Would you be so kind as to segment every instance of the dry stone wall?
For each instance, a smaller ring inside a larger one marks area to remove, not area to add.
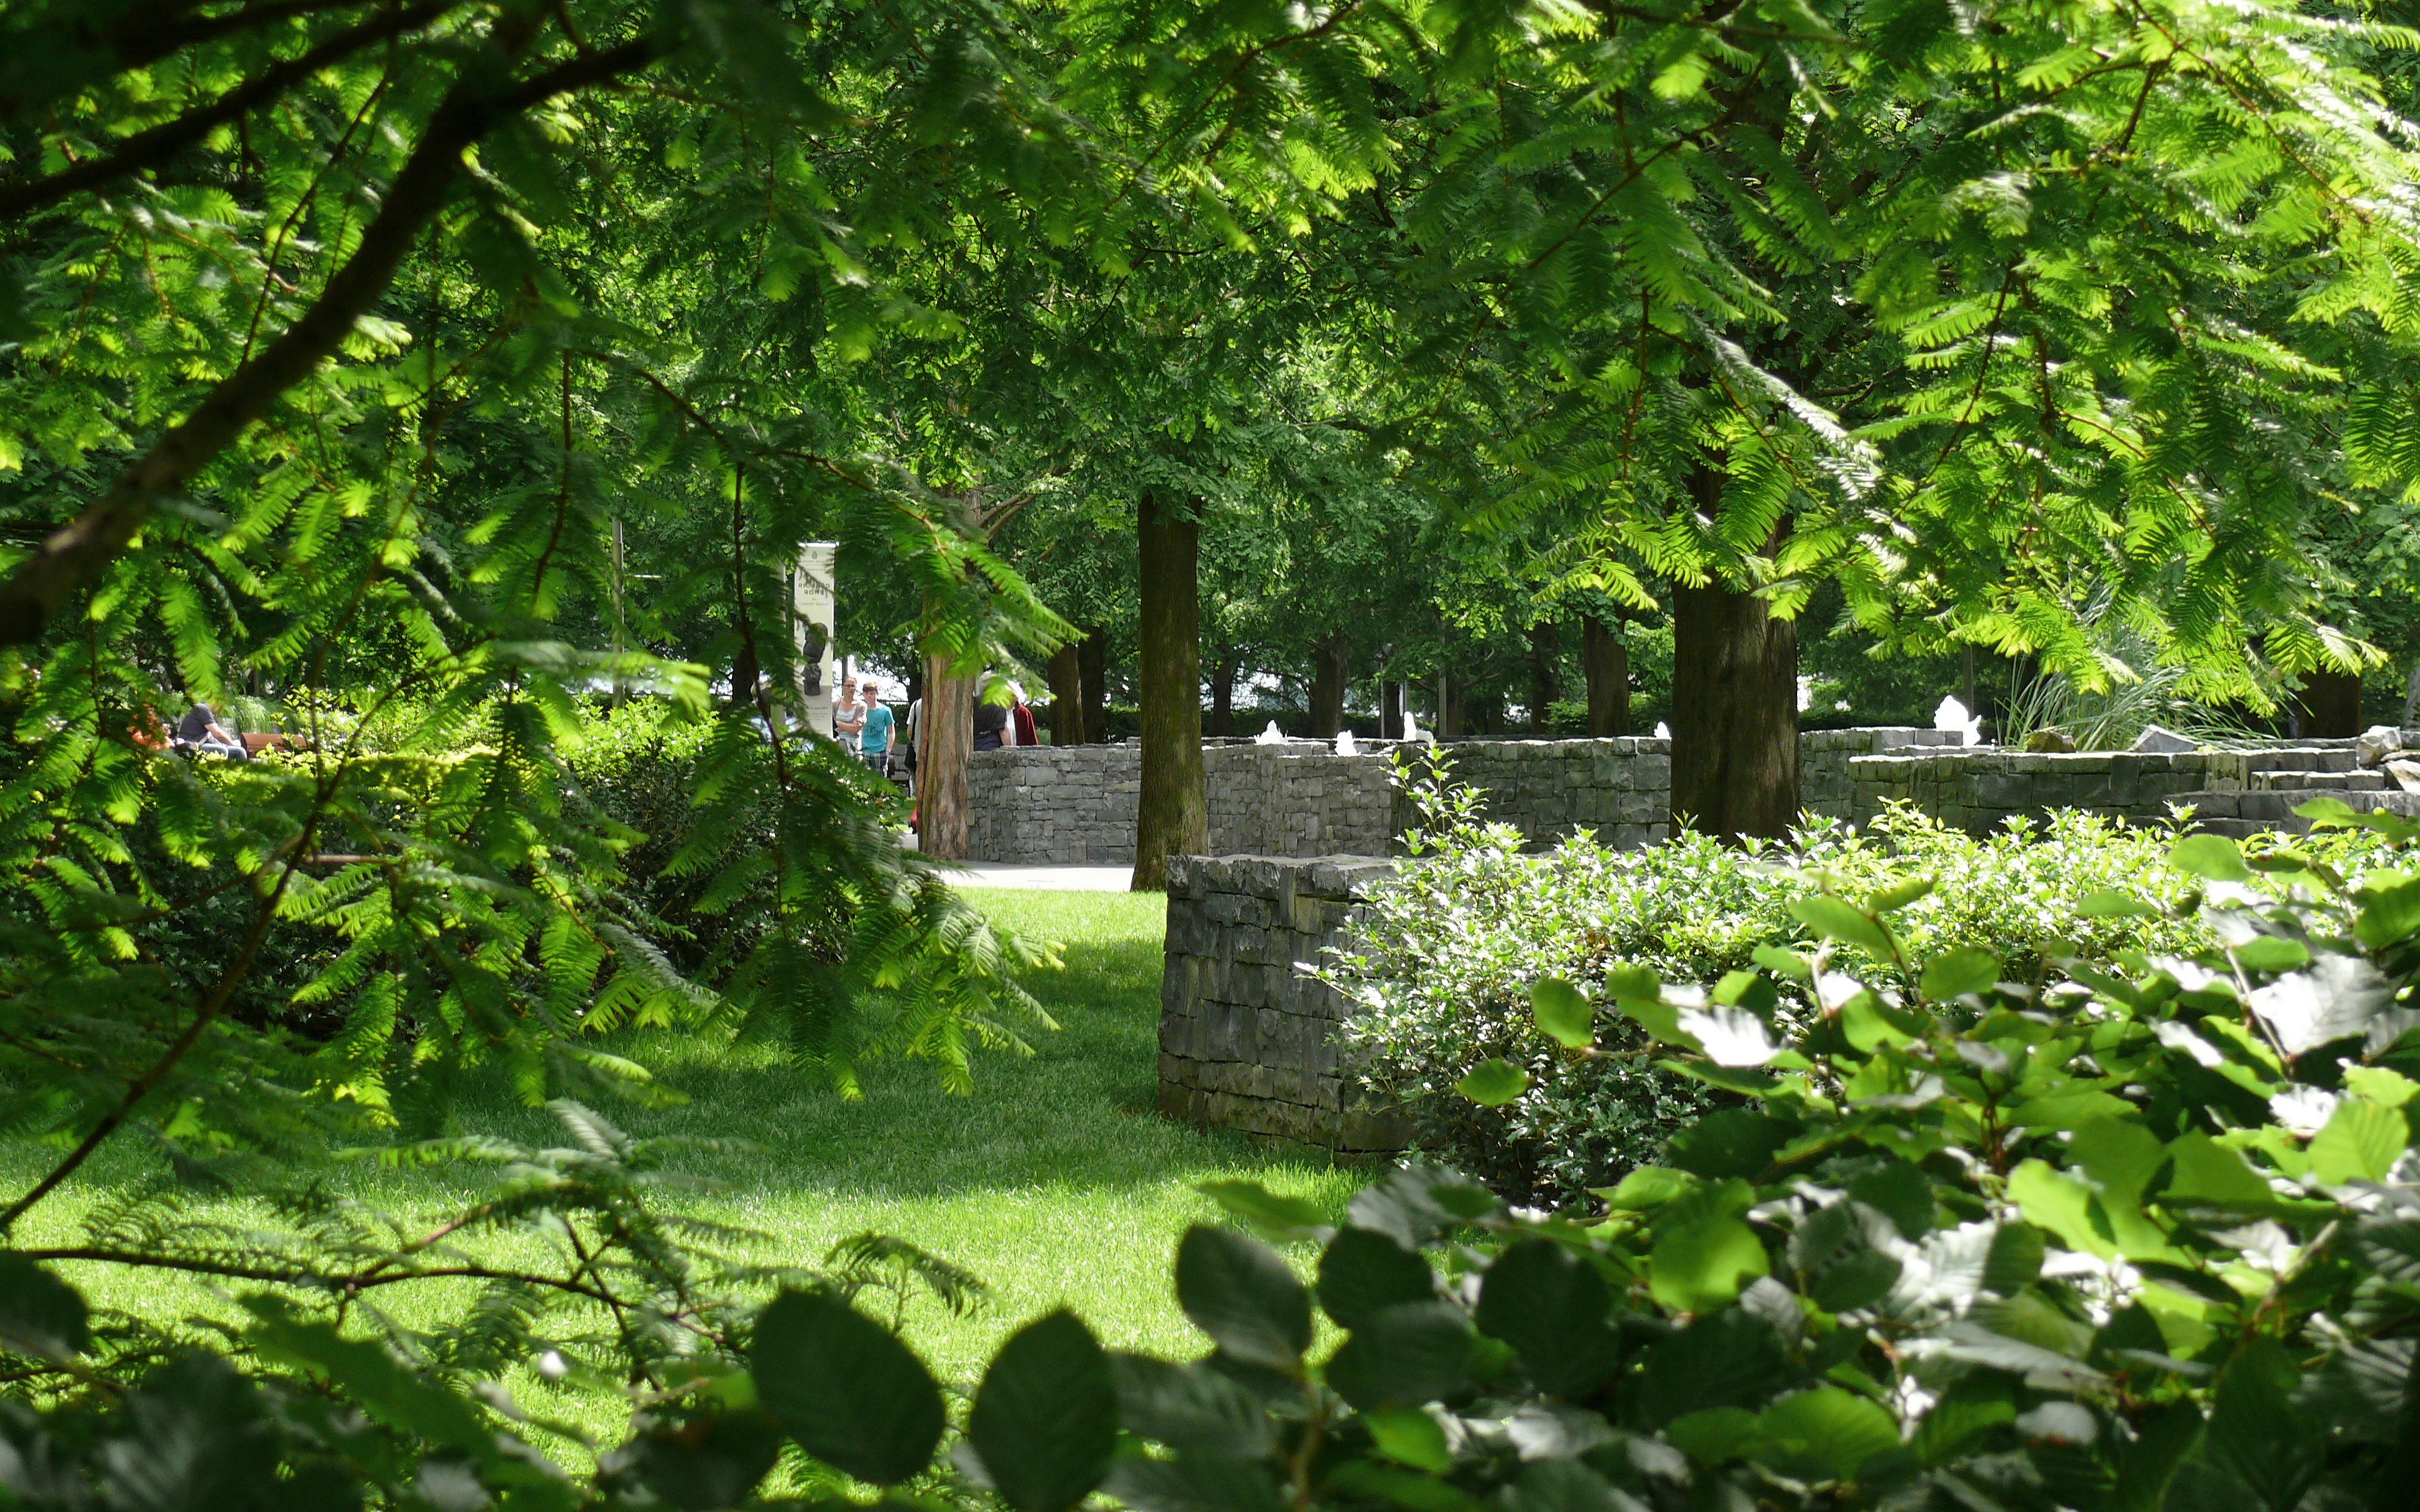
[[[1987,833],[2013,813],[2039,817],[2055,809],[2071,809],[2134,822],[2164,823],[2172,803],[2193,803],[2198,812],[2211,812],[2213,798],[2257,788],[2300,786],[2312,777],[2353,773],[2357,764],[2351,742],[2235,751],[2025,753],[1990,748],[1853,758],[1851,819],[1862,824],[1890,801],[1904,802],[1944,823],[1976,834]]]
[[[1179,856],[1169,862],[1167,935],[1159,1041],[1157,1106],[1165,1116],[1198,1126],[1236,1128],[1262,1139],[1317,1146],[1346,1156],[1400,1150],[1408,1141],[1408,1126],[1396,1112],[1366,1103],[1353,1088],[1335,1037],[1347,1007],[1336,991],[1302,972],[1342,934],[1368,886],[1392,872],[1393,863],[1377,857]]]
[[[1204,748],[1207,848],[1212,854],[1296,856],[1392,854],[1415,818],[1408,799],[1390,784],[1392,743],[1366,742],[1355,756],[1338,756],[1323,742],[1240,743],[1209,745]],[[1126,744],[1008,748],[976,753],[970,766],[970,847],[973,859],[1047,864],[1122,864],[1132,860],[1140,783],[1140,747]],[[1669,741],[1627,737],[1597,740],[1458,742],[1447,748],[1456,779],[1483,791],[1482,816],[1516,825],[1533,847],[1544,847],[1583,826],[1617,848],[1637,848],[1665,838],[1670,779]],[[1809,811],[1845,818],[1851,810],[1850,762],[1869,752],[1945,746],[1957,736],[1907,727],[1808,732],[1801,736],[1801,775]]]

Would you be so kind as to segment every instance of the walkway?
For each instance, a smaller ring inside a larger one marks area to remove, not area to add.
[[[1128,891],[1132,871],[1129,865],[1098,866],[1042,865],[986,862],[966,862],[941,868],[958,886],[1043,890]]]

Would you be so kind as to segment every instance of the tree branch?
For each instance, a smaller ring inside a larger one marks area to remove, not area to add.
[[[157,500],[183,488],[217,455],[332,355],[387,288],[419,231],[438,215],[462,166],[462,153],[509,116],[549,99],[646,67],[669,50],[670,38],[652,35],[566,63],[502,90],[459,82],[438,107],[349,261],[329,279],[317,302],[260,353],[217,384],[194,410],[121,473],[101,501],[48,539],[0,591],[0,644],[31,644],[68,598],[98,579],[150,517]]]
[[[277,98],[292,86],[358,51],[426,24],[462,4],[462,0],[424,0],[421,4],[385,12],[341,32],[201,107],[122,140],[116,150],[44,177],[16,185],[0,185],[0,223],[9,222],[61,199],[165,162],[222,127]]]

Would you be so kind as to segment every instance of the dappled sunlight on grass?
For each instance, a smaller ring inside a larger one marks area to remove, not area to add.
[[[675,1165],[721,1185],[686,1204],[687,1211],[767,1234],[747,1257],[816,1263],[837,1240],[870,1230],[898,1235],[971,1271],[994,1288],[987,1306],[963,1319],[919,1297],[906,1307],[907,1335],[944,1379],[971,1380],[999,1340],[1017,1325],[1062,1304],[1074,1307],[1114,1347],[1198,1353],[1200,1342],[1174,1305],[1167,1276],[1175,1241],[1186,1225],[1215,1212],[1193,1186],[1213,1176],[1244,1175],[1339,1209],[1357,1183],[1355,1171],[1331,1169],[1321,1156],[1260,1152],[1240,1139],[1171,1125],[1153,1113],[1163,903],[1159,896],[978,889],[969,895],[1002,925],[1065,942],[1065,970],[1037,974],[1028,984],[1063,1028],[1031,1033],[1033,1056],[982,1055],[971,1096],[944,1097],[926,1067],[883,1062],[866,1069],[863,1101],[847,1103],[764,1048],[736,1049],[675,1036],[628,1037],[615,1044],[690,1099],[677,1109],[601,1108],[634,1134],[682,1134],[750,1141],[747,1152],[699,1152]],[[398,1171],[347,1162],[329,1172],[338,1188],[418,1225],[431,1224],[474,1194],[486,1171],[455,1167]],[[73,1242],[87,1213],[122,1183],[148,1180],[157,1167],[130,1139],[26,1219],[16,1238],[25,1244]],[[200,1284],[79,1266],[97,1304],[147,1312],[228,1317],[231,1305]],[[548,1113],[517,1105],[492,1077],[469,1089],[458,1115],[462,1129],[535,1144],[563,1143],[563,1130]],[[433,1285],[380,1297],[403,1320],[433,1319],[466,1298],[467,1288]],[[544,1244],[533,1236],[482,1236],[469,1246],[487,1258],[539,1260]],[[198,1216],[227,1223],[267,1223],[257,1205],[224,1200],[202,1203]],[[0,1172],[12,1181],[40,1171],[47,1152],[21,1145],[6,1150]],[[599,1433],[619,1426],[564,1402]]]

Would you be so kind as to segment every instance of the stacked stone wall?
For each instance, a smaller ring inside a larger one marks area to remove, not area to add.
[[[2297,786],[2296,775],[2350,773],[2358,762],[2350,742],[2234,751],[2024,753],[1992,748],[1860,757],[1851,759],[1852,819],[1863,824],[1889,802],[1903,802],[1944,823],[1975,834],[1988,833],[2009,815],[2043,816],[2054,809],[2071,809],[2139,823],[2164,822],[2172,803],[2189,802],[2207,812],[2209,795],[2241,794],[2253,787]]]
[[[1397,1112],[1365,1103],[1350,1086],[1349,1069],[1335,1040],[1347,1007],[1337,992],[1304,973],[1341,937],[1370,884],[1391,873],[1392,862],[1368,857],[1179,856],[1168,863],[1166,955],[1159,1035],[1158,1105],[1164,1116],[1199,1126],[1236,1128],[1259,1138],[1316,1146],[1348,1156],[1399,1150],[1408,1140],[1408,1127]]]
[[[1392,854],[1416,818],[1408,795],[1392,788],[1392,743],[1365,742],[1355,756],[1337,756],[1325,742],[1292,741],[1281,744],[1213,743],[1204,749],[1207,848],[1212,854],[1296,856]],[[1482,790],[1481,815],[1518,827],[1533,848],[1543,848],[1583,827],[1617,848],[1637,848],[1665,838],[1670,781],[1669,740],[1626,737],[1596,740],[1458,742],[1445,748],[1456,780]],[[1113,745],[1014,748],[976,753],[970,765],[970,854],[974,860],[1056,864],[1120,864],[1132,861],[1140,784],[1140,747],[1131,741]],[[1955,735],[1910,727],[1807,732],[1801,736],[1801,778],[1809,811],[1845,818],[1851,810],[1850,762],[1867,752],[1947,745]]]

